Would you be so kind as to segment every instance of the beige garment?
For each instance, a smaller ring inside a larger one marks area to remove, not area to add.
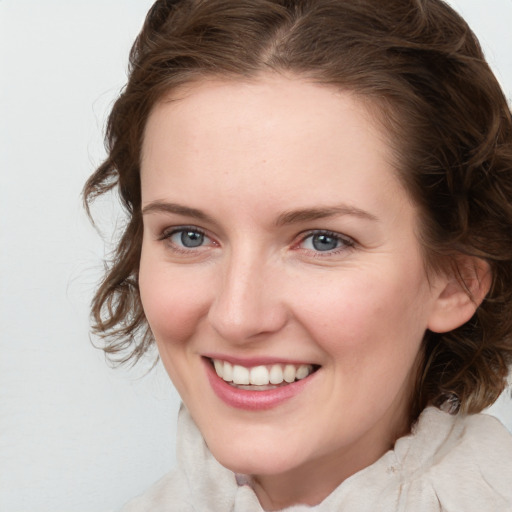
[[[395,447],[373,464],[346,480],[320,504],[312,507],[300,505],[287,508],[285,512],[404,512],[512,512],[512,436],[498,420],[488,415],[452,416],[430,406],[422,413],[411,434],[397,440]],[[179,419],[177,456],[178,468],[163,478],[141,496],[129,502],[120,512],[263,512],[253,490],[247,485],[238,485],[236,475],[220,465],[209,452],[200,433],[187,411],[183,407]]]

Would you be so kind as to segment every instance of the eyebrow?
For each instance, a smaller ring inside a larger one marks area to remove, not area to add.
[[[201,210],[173,203],[162,201],[154,201],[147,204],[142,210],[142,215],[150,213],[165,213],[176,214],[194,218],[203,221],[212,223],[214,222],[213,218]]]
[[[276,220],[276,225],[279,226],[303,222],[322,219],[331,217],[348,215],[372,221],[378,221],[376,216],[364,210],[355,207],[344,205],[330,207],[298,209],[282,213]]]
[[[376,216],[364,210],[355,207],[344,205],[319,208],[307,208],[288,211],[279,215],[275,222],[275,226],[281,226],[332,217],[349,215],[372,221],[378,221]],[[162,201],[154,201],[147,204],[142,210],[143,215],[151,213],[165,213],[176,214],[194,218],[205,222],[214,223],[214,219],[212,217],[201,210],[174,203]]]

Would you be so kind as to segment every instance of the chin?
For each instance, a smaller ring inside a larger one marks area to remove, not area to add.
[[[290,453],[282,447],[278,448],[277,446],[273,448],[254,444],[250,446],[250,439],[246,439],[243,443],[220,441],[217,443],[207,443],[212,454],[221,465],[235,473],[250,475],[272,475],[281,474],[286,472],[301,464],[295,453]]]

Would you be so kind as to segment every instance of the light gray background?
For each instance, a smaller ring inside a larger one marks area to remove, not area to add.
[[[102,134],[106,113],[124,82],[128,50],[152,0],[91,0],[85,3],[72,0],[0,0],[0,509],[4,512],[104,512],[115,510],[130,497],[139,493],[174,464],[175,423],[179,400],[161,367],[143,378],[144,367],[130,372],[108,368],[101,353],[91,347],[88,335],[88,305],[102,266],[105,245],[88,223],[81,206],[80,194],[84,181],[103,158]],[[453,4],[464,14],[480,38],[487,55],[510,99],[512,95],[512,0],[453,0]],[[101,228],[108,234],[113,228],[116,210],[105,201],[97,207],[102,216]],[[512,430],[512,408],[510,400],[502,399],[494,410]]]

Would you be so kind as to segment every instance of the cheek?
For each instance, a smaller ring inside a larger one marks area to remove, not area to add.
[[[181,343],[186,341],[197,328],[198,323],[208,309],[208,287],[200,275],[175,269],[171,266],[153,263],[142,258],[139,275],[139,286],[142,304],[149,325],[158,344],[167,343]]]
[[[325,286],[322,293],[303,294],[303,322],[321,347],[334,358],[336,364],[351,367],[364,363],[373,365],[378,370],[385,372],[387,367],[403,364],[404,360],[414,359],[417,353],[426,328],[426,299],[422,290],[423,286],[416,287],[403,276],[368,272],[354,273],[337,281],[333,280]]]
[[[365,279],[362,275],[353,281],[345,280],[326,294],[330,298],[321,302],[313,296],[303,311],[308,310],[307,329],[327,356],[326,361],[332,376],[331,390],[334,402],[344,404],[343,408],[359,425],[369,425],[369,420],[385,413],[393,404],[405,403],[414,383],[414,370],[424,332],[421,294],[417,295],[408,287],[397,283],[397,279]]]

